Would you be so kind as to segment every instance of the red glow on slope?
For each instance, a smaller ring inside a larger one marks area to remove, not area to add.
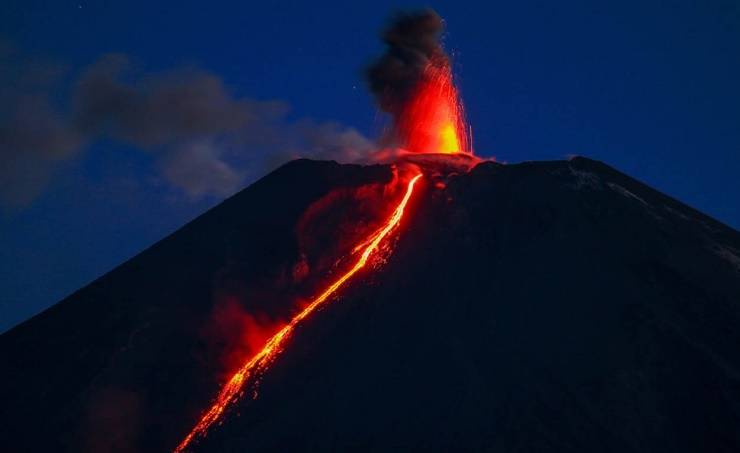
[[[360,243],[356,250],[362,249],[362,253],[352,268],[343,274],[315,298],[284,327],[268,340],[264,347],[238,370],[222,388],[214,403],[177,447],[174,452],[183,452],[195,438],[205,435],[208,429],[221,417],[225,410],[241,396],[246,382],[256,374],[265,370],[277,357],[283,349],[285,343],[298,325],[331,297],[341,287],[362,268],[366,266],[371,256],[379,250],[382,242],[399,223],[416,184],[423,175],[417,174],[409,182],[404,196],[382,228]]]
[[[225,377],[230,377],[232,371],[241,366],[245,357],[249,357],[260,350],[271,336],[272,336],[283,327],[285,323],[271,317],[266,313],[250,311],[246,309],[237,296],[231,295],[217,297],[211,313],[200,332],[199,337],[207,346],[207,351],[218,351],[216,358],[224,371],[230,372]]]
[[[464,117],[464,113],[457,89],[454,85],[451,70],[448,64],[437,66],[430,64],[425,70],[425,77],[419,84],[411,98],[403,108],[397,119],[396,133],[401,142],[401,146],[408,151],[415,153],[465,153],[472,154],[469,130]]]

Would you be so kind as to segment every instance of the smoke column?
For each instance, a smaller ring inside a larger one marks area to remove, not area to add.
[[[390,114],[393,122],[388,139],[391,145],[400,147],[407,151],[421,153],[472,153],[470,146],[470,131],[465,121],[463,108],[453,81],[450,60],[443,48],[440,40],[444,25],[440,15],[428,9],[416,12],[397,14],[380,36],[386,45],[385,53],[369,66],[366,73],[367,82],[381,110]]]

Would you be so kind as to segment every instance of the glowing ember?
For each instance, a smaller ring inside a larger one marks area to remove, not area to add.
[[[335,281],[300,312],[283,328],[279,332],[269,339],[263,348],[240,368],[222,388],[215,402],[178,446],[174,452],[183,452],[195,438],[204,435],[212,424],[218,420],[230,404],[234,403],[240,396],[247,380],[251,377],[267,368],[281,352],[285,342],[290,336],[297,325],[311,314],[337,291],[341,286],[366,265],[369,259],[379,248],[382,242],[399,223],[404,213],[405,208],[411,196],[416,183],[422,175],[418,174],[410,180],[404,196],[382,229],[375,232],[367,239],[362,242],[360,248],[364,247],[362,253],[354,266]]]
[[[467,153],[472,154],[469,137],[469,129],[465,121],[463,108],[456,88],[453,83],[451,70],[448,64],[437,66],[430,64],[425,69],[424,78],[416,88],[412,96],[397,119],[396,133],[401,142],[401,146],[408,151],[416,153]]]

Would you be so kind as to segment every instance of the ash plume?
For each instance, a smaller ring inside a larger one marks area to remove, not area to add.
[[[84,143],[84,138],[70,124],[68,115],[60,113],[52,101],[50,90],[65,70],[60,65],[23,58],[13,46],[0,39],[0,90],[0,202],[16,205],[26,205],[40,193],[48,180],[54,166],[75,156]]]
[[[449,59],[441,45],[440,38],[445,25],[442,19],[435,11],[429,9],[396,14],[380,36],[387,47],[384,54],[369,66],[366,72],[366,79],[370,90],[374,95],[380,108],[394,116],[398,114],[416,86],[424,79],[425,69],[429,66],[444,67],[449,65]]]
[[[0,52],[0,62],[9,70],[0,75],[0,201],[4,206],[25,206],[36,198],[65,163],[77,159],[94,143],[103,139],[124,144],[153,156],[158,177],[175,189],[194,199],[206,196],[226,196],[270,167],[294,157],[318,157],[352,162],[369,152],[373,144],[355,129],[333,122],[319,122],[309,119],[289,120],[290,105],[280,100],[263,101],[233,95],[218,75],[196,68],[179,68],[165,72],[141,73],[124,54],[106,54],[80,72],[69,84],[70,96],[58,96],[65,89],[62,69],[23,60],[15,51]]]
[[[235,131],[248,125],[255,116],[270,116],[278,106],[265,105],[233,98],[218,77],[200,70],[186,69],[147,76],[129,83],[124,78],[126,73],[131,71],[129,60],[124,54],[108,54],[85,70],[76,85],[74,98],[75,122],[78,129],[90,135],[98,136],[108,134],[115,138],[130,142],[138,147],[145,148]]]

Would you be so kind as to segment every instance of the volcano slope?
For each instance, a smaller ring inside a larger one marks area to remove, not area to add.
[[[579,157],[569,161],[501,165],[485,161],[467,173],[432,176],[429,169],[405,216],[392,252],[381,267],[361,275],[339,292],[338,301],[307,320],[259,382],[257,399],[246,394],[206,436],[193,444],[192,451],[401,450],[567,451],[739,451],[740,442],[740,235],[734,230],[598,162]],[[309,205],[336,188],[391,181],[392,173],[387,166],[360,167],[302,160],[290,163],[225,202],[125,264],[0,338],[2,445],[12,451],[171,451],[210,404],[225,378],[217,358],[230,344],[209,345],[200,334],[224,285],[236,291],[259,288],[257,296],[243,298],[244,308],[280,315],[301,292],[280,278],[300,253],[294,228]]]

